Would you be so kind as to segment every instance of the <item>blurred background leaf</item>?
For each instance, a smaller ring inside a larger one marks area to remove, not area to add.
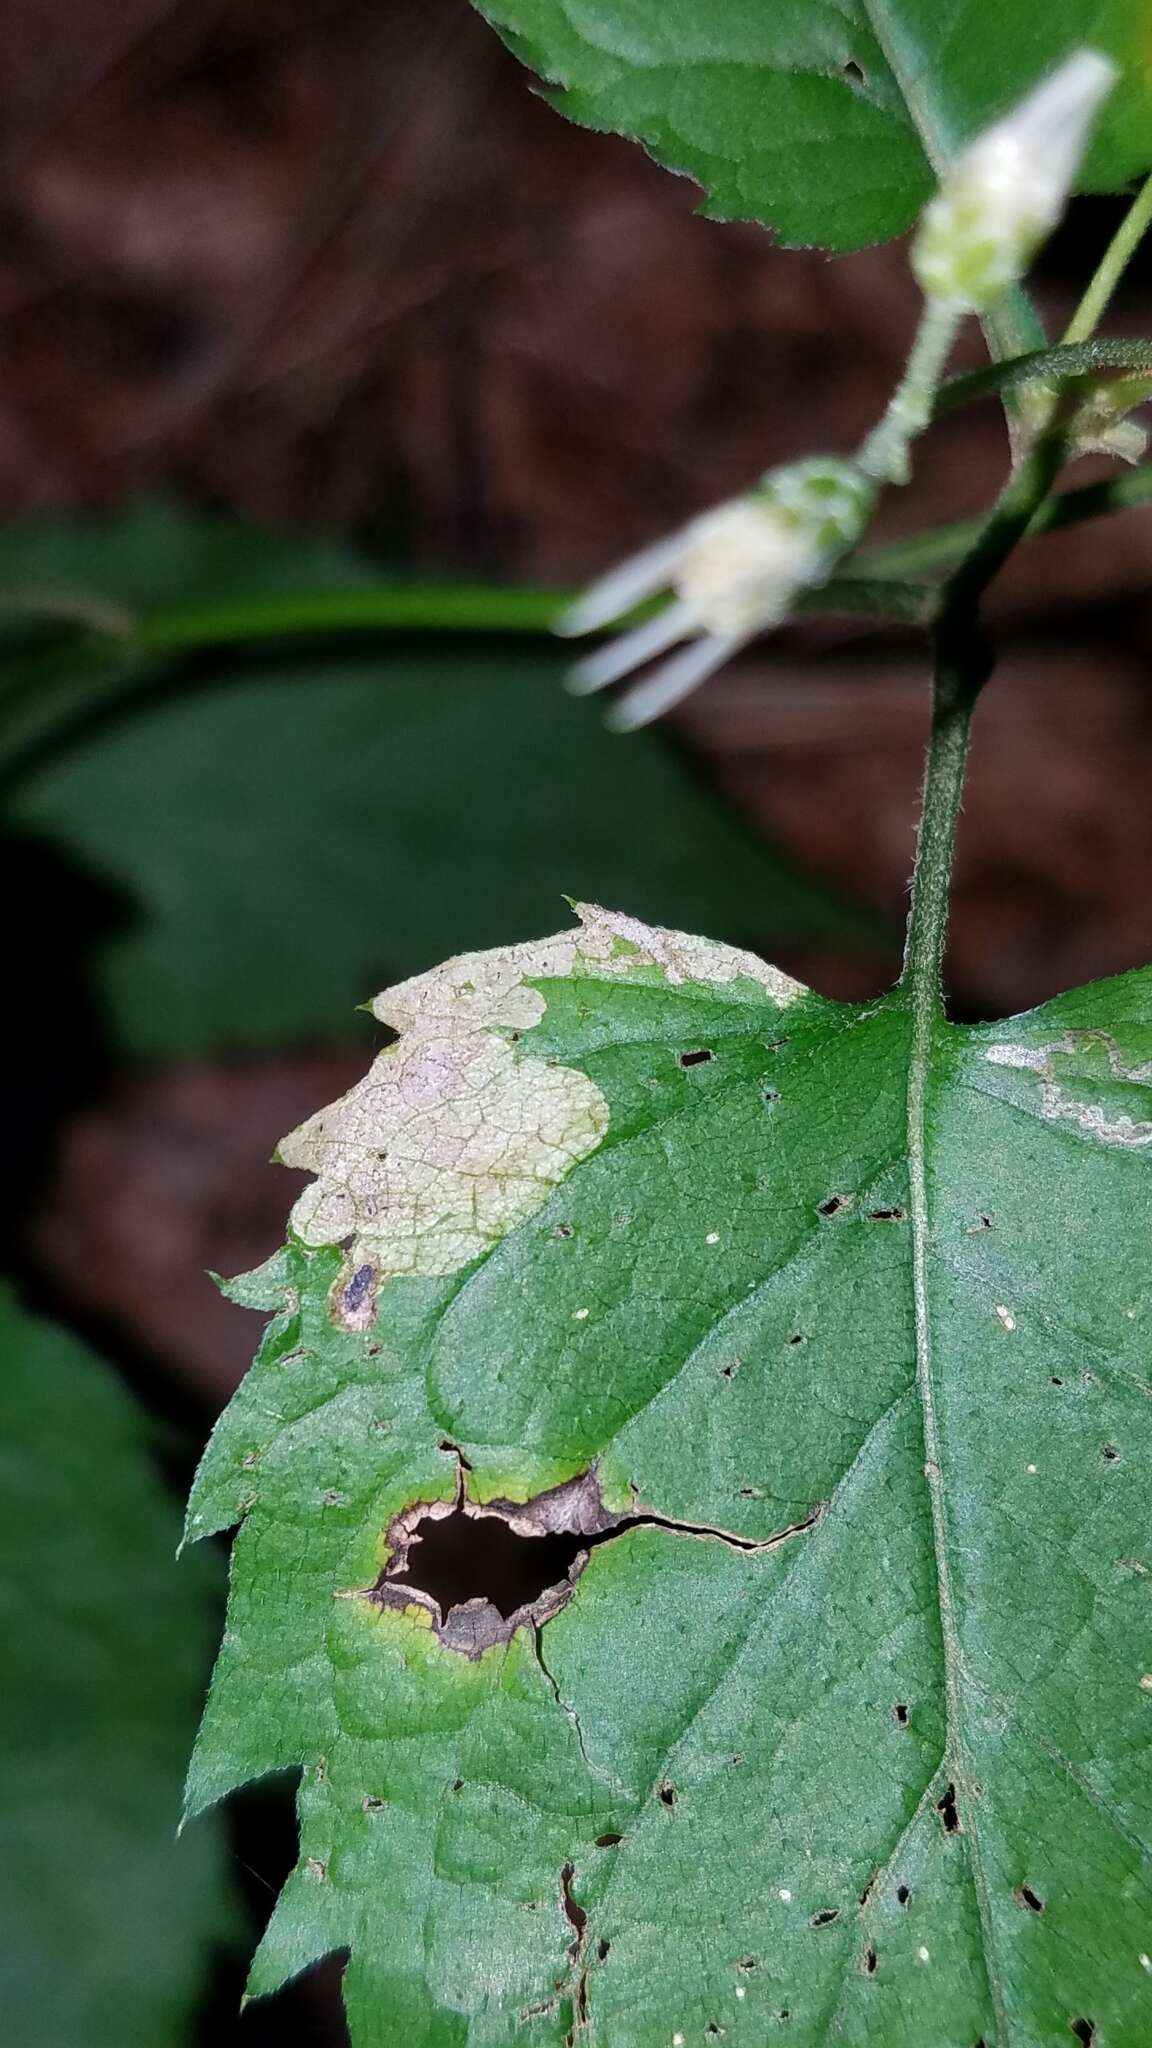
[[[11,826],[61,850],[122,900],[123,916],[99,949],[93,974],[110,1042],[128,1057],[184,1057],[342,1037],[355,1028],[353,1010],[380,987],[463,949],[530,937],[565,922],[564,892],[773,951],[796,943],[865,948],[888,935],[884,919],[842,900],[747,830],[656,733],[624,745],[605,732],[597,709],[564,696],[560,654],[501,641],[422,645],[408,635],[363,654],[290,652],[237,668],[233,653],[173,672],[163,688],[136,689],[85,721],[84,706],[106,672],[79,675],[69,698],[66,653],[58,658],[56,698],[73,718],[16,777],[6,812]],[[0,540],[0,573],[66,598],[81,570],[90,601],[122,601],[191,605],[199,594],[307,588],[318,567],[340,576],[344,559],[314,543],[204,522],[153,506],[100,529],[89,551],[84,526]]]
[[[174,2048],[190,2039],[212,1949],[231,1938],[233,1918],[223,1834],[213,1817],[176,1841],[187,1752],[199,1717],[216,1625],[216,1560],[174,1560],[180,1522],[149,1457],[150,1426],[122,1385],[92,1353],[58,1327],[24,1312],[6,1288],[0,1294],[0,1580],[7,1668],[0,1698],[0,1999],[6,2040],[46,2048]]]
[[[127,505],[108,517],[21,519],[0,526],[0,616],[43,610],[49,619],[90,603],[97,611],[122,607],[144,616],[169,605],[225,602],[231,598],[291,593],[301,585],[329,590],[360,586],[372,579],[371,564],[345,543],[319,534],[275,532],[219,512],[191,513],[172,499],[152,497]]]

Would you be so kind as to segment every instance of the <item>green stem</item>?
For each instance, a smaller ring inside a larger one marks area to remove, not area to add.
[[[934,635],[934,672],[931,727],[902,980],[921,1028],[942,1015],[941,973],[947,930],[949,893],[972,715],[977,698],[992,669],[992,656],[980,626],[979,611],[982,594],[1028,529],[1049,492],[1065,455],[1066,428],[1051,428],[1025,458],[944,589]]]
[[[926,300],[907,365],[882,419],[867,437],[857,457],[860,468],[881,483],[903,484],[908,481],[910,446],[931,420],[937,391],[960,323],[960,315],[939,300]]]
[[[1126,268],[1152,221],[1152,176],[1150,176],[1136,197],[1112,239],[1062,338],[1068,344],[1081,342],[1091,337],[1108,307]]]
[[[161,610],[137,620],[128,638],[132,652],[169,653],[205,646],[307,633],[358,631],[433,631],[456,633],[538,634],[549,630],[565,600],[561,594],[535,589],[495,586],[430,584],[410,586],[391,585],[275,596]]]
[[[88,713],[94,702],[146,690],[165,674],[149,657],[201,651],[217,645],[259,643],[323,633],[410,631],[543,635],[571,596],[564,592],[433,585],[422,587],[313,592],[163,610],[133,621],[84,603],[87,632],[20,659],[14,678],[0,688],[0,764],[6,777],[19,771],[12,765],[61,724]],[[986,519],[963,520],[899,541],[864,550],[846,560],[841,575],[801,598],[796,610],[816,614],[832,612],[924,624],[939,611],[945,592],[925,579],[953,570],[986,531]],[[1152,464],[1087,486],[1046,497],[1028,522],[1029,537],[1152,501]]]
[[[1016,285],[1003,294],[1000,300],[981,316],[981,326],[989,353],[994,362],[1044,348],[1047,340],[1043,323],[1027,292],[1021,285]],[[1016,460],[1041,420],[1036,408],[1034,392],[1008,389],[1002,395],[1012,457]]]
[[[964,781],[972,713],[988,667],[983,659],[960,665],[937,652],[933,685],[932,720],[922,800],[902,981],[918,1017],[937,1018],[941,1009],[941,968],[946,940],[950,881]]]
[[[1144,378],[1152,374],[1152,344],[1143,339],[1105,338],[1051,348],[984,367],[948,380],[937,392],[932,413],[936,420],[990,393],[1002,393],[1014,386],[1034,386],[1050,407],[1052,387],[1075,378],[1103,380],[1111,371],[1120,376]]]
[[[975,517],[936,528],[900,541],[858,552],[845,565],[844,582],[849,585],[858,582],[871,588],[890,577],[899,584],[950,569],[967,554],[986,527],[986,518]],[[1152,464],[1085,486],[1048,496],[1035,512],[1027,529],[1028,539],[1111,513],[1152,503]]]

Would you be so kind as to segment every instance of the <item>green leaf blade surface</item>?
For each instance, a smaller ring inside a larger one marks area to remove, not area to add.
[[[577,1075],[608,1107],[600,1141],[541,1183],[535,1209],[452,1272],[437,1263],[453,1182],[441,1178],[434,1226],[401,1132],[429,1157],[446,1130],[476,1169],[503,1097],[470,1122],[468,1086],[399,1126],[386,1106],[387,1203],[413,1221],[416,1263],[399,1272],[356,1141],[359,1096],[295,1134],[354,1204],[344,1249],[295,1237],[262,1288],[282,1291],[260,1358],[210,1447],[189,1515],[192,1534],[240,1519],[229,1629],[191,1785],[198,1806],[259,1771],[302,1763],[302,1856],[255,1965],[261,1992],[331,1949],[351,1950],[346,1986],[353,2041],[646,2047],[729,2038],[809,2044],[1049,2044],[1088,2024],[1103,2048],[1136,2048],[1152,2025],[1149,1744],[1152,1558],[1147,1510],[1152,974],[1125,976],[994,1028],[938,1027],[925,1076],[927,1345],[918,1337],[907,1125],[914,1019],[901,996],[858,1009],[829,1003],[728,950],[592,913],[583,937],[464,960],[380,1000],[402,1035],[366,1085],[412,1105],[417,1076],[475,1073],[476,1041],[495,1035],[524,1083],[501,1171],[532,1157],[531,1104]],[[603,1519],[557,1601],[462,1654],[421,1601],[383,1598],[401,1512],[458,1499],[513,1520],[592,1472]],[[361,1314],[369,1264],[376,1312]]]
[[[177,1520],[150,1465],[145,1426],[128,1396],[96,1358],[66,1332],[23,1311],[7,1289],[0,1291],[0,1599],[6,1619],[5,1680],[0,1697],[0,1916],[6,1930],[0,1984],[6,2039],[42,2048],[176,2048],[191,2040],[213,1948],[233,1935],[224,1835],[214,1822],[201,1823],[177,1843],[182,1759],[194,1729],[211,1625],[210,1577],[205,1561],[174,1562]]]
[[[1087,43],[1112,55],[1125,73],[1106,111],[1085,169],[1085,189],[1116,189],[1150,162],[1146,18],[1140,0],[1018,1],[992,18],[982,0],[870,0],[784,0],[770,7],[728,0],[701,7],[692,0],[478,0],[480,10],[526,63],[560,88],[555,102],[572,120],[636,138],[663,164],[694,177],[704,188],[706,213],[768,224],[785,243],[849,250],[905,231],[931,193],[939,166],[1072,50]]]

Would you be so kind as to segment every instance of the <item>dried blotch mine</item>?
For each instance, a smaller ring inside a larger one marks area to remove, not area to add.
[[[344,1307],[336,1312],[350,1329],[366,1327],[363,1307],[348,1296],[365,1264],[374,1266],[378,1281],[397,1274],[448,1275],[477,1257],[537,1211],[572,1167],[596,1149],[608,1128],[608,1103],[587,1075],[557,1062],[533,1057],[518,1041],[545,1015],[545,998],[532,983],[582,973],[613,980],[656,969],[670,983],[756,981],[780,1007],[802,993],[801,985],[746,952],[582,905],[580,927],[554,938],[460,957],[377,997],[373,1012],[400,1035],[353,1090],[291,1133],[278,1148],[282,1162],[317,1176],[294,1205],[292,1227],[308,1246],[344,1244],[349,1255]]]
[[[1049,1121],[1067,1120],[1076,1125],[1085,1136],[1106,1145],[1138,1150],[1152,1144],[1152,1121],[1135,1118],[1125,1112],[1111,1114],[1099,1103],[1082,1101],[1059,1082],[1056,1061],[1096,1051],[1103,1057],[1109,1081],[1152,1089],[1152,1063],[1127,1066],[1113,1037],[1100,1030],[1069,1031],[1059,1042],[1037,1047],[1003,1043],[988,1047],[984,1056],[987,1063],[1035,1074],[1041,1081],[1040,1112]]]

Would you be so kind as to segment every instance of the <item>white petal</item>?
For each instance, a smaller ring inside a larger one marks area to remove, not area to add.
[[[654,618],[635,628],[577,664],[567,679],[567,687],[575,694],[588,694],[606,686],[687,636],[699,623],[695,608],[682,601],[676,601]]]
[[[683,531],[677,531],[623,562],[596,582],[555,622],[554,631],[565,637],[574,637],[607,624],[656,592],[668,582],[680,555],[683,544]]]
[[[990,132],[1012,139],[1018,149],[1035,158],[1037,167],[1065,197],[1075,177],[1088,133],[1102,102],[1111,91],[1120,73],[1113,60],[1091,49],[1081,48],[1050,74]]]
[[[710,634],[696,641],[663,664],[649,677],[626,692],[607,713],[606,722],[617,731],[633,730],[651,721],[680,701],[718,669],[746,642],[748,635],[735,636]]]

